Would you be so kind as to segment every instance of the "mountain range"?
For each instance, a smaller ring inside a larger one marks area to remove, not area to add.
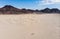
[[[26,9],[25,8],[21,9],[14,7],[10,5],[5,5],[4,7],[0,8],[0,14],[27,14],[32,13],[30,14],[35,13],[37,14],[38,12],[39,14],[44,13],[60,13],[60,10],[56,8],[51,9],[47,8],[46,8],[42,10],[38,10]]]

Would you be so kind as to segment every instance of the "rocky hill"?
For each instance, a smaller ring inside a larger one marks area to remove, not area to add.
[[[56,8],[51,9],[47,8],[46,8],[42,10],[40,10],[40,12],[47,13],[60,13],[60,10]]]
[[[34,11],[30,9],[19,9],[14,7],[10,5],[5,5],[4,7],[0,8],[0,14],[19,14],[28,13],[32,13]]]

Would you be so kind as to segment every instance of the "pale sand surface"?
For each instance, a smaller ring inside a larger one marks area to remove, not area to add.
[[[59,34],[60,30],[60,14],[23,14],[19,15],[0,15],[0,39],[60,39],[60,32]]]

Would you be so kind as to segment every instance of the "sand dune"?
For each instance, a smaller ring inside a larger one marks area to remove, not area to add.
[[[0,39],[60,39],[60,32],[59,34],[60,30],[60,14],[23,14],[19,15],[0,15]]]

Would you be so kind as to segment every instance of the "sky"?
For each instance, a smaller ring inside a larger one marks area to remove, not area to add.
[[[11,5],[15,7],[20,8],[33,9],[38,9],[41,10],[39,9],[50,8],[56,8],[60,9],[60,0],[0,0],[0,8],[6,5]]]

